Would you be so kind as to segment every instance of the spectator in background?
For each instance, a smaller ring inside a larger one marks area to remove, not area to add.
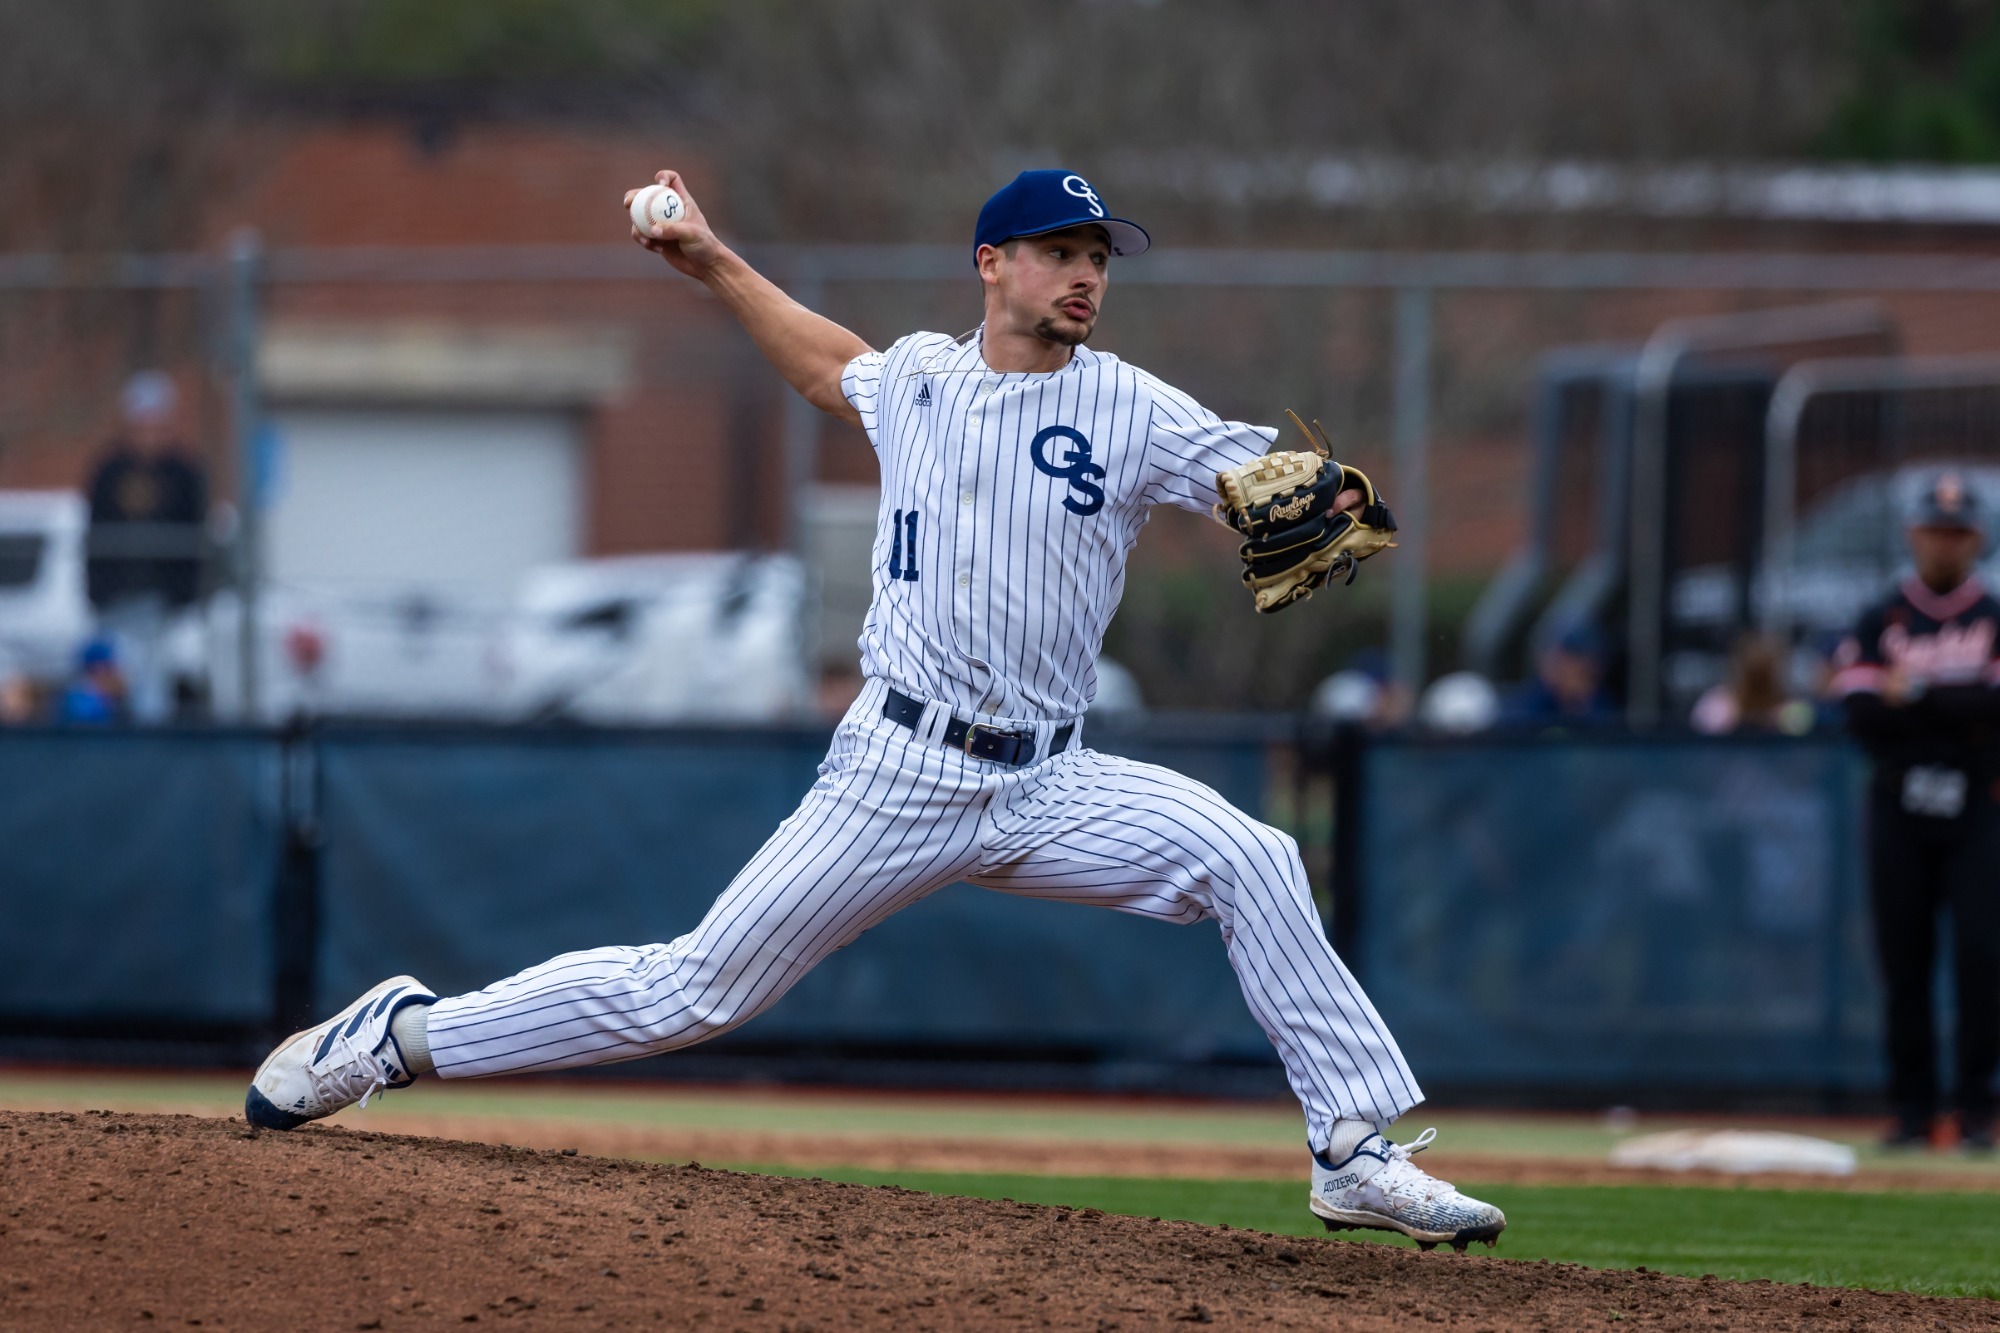
[[[1850,729],[1873,759],[1868,820],[1871,902],[1886,1005],[1884,1027],[1895,1121],[1886,1142],[1916,1148],[1931,1142],[1939,1101],[1934,993],[1939,916],[1952,917],[1956,995],[1956,1090],[1960,1142],[1970,1150],[1991,1152],[1995,1128],[1994,1075],[2000,1067],[2000,864],[2000,606],[1974,573],[1985,539],[1978,500],[1959,474],[1947,471],[1931,480],[1907,533],[1916,571],[1885,599],[1865,611],[1839,653],[1834,688],[1844,699]]]
[[[1407,690],[1391,677],[1388,659],[1379,648],[1367,647],[1356,653],[1347,667],[1323,679],[1316,687],[1307,707],[1312,715],[1343,724],[1364,726],[1378,730],[1395,729],[1408,720],[1413,706]]]
[[[1425,690],[1417,708],[1417,720],[1424,728],[1437,734],[1462,736],[1478,734],[1492,727],[1501,713],[1498,691],[1484,676],[1472,671],[1459,671],[1442,676]]]
[[[178,396],[172,379],[162,371],[150,370],[133,375],[122,392],[123,430],[100,461],[90,481],[89,595],[104,631],[117,646],[130,688],[130,710],[135,721],[152,724],[167,720],[172,704],[164,641],[172,615],[193,603],[200,590],[203,527],[208,501],[205,471],[179,442],[175,427]]]
[[[1803,735],[1813,728],[1815,717],[1811,703],[1793,696],[1787,684],[1788,655],[1784,641],[1764,633],[1746,632],[1738,636],[1731,650],[1727,678],[1703,694],[1694,705],[1689,721],[1694,730],[1708,736],[1741,733]]]
[[[61,695],[58,717],[64,724],[109,725],[127,720],[127,684],[118,664],[115,647],[110,640],[100,636],[89,641],[79,653],[77,673]]]
[[[1601,637],[1592,626],[1576,624],[1563,632],[1541,652],[1537,660],[1537,676],[1514,691],[1501,710],[1500,726],[1517,729],[1595,728],[1615,722],[1618,714],[1604,686],[1605,653]]]

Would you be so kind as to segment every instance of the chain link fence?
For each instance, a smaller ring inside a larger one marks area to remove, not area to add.
[[[505,696],[514,717],[564,711],[570,695],[525,700],[500,642],[523,613],[520,588],[534,570],[589,558],[671,550],[797,554],[785,576],[713,575],[722,600],[797,576],[802,627],[790,642],[807,669],[766,692],[792,711],[811,708],[812,677],[848,669],[866,585],[874,462],[863,439],[797,403],[716,303],[648,257],[621,246],[353,249],[82,260],[0,257],[0,490],[82,489],[117,424],[118,385],[136,367],[165,367],[183,390],[178,433],[204,464],[220,508],[206,527],[208,609],[186,661],[209,711],[269,716],[294,708],[462,712],[467,699]],[[1979,353],[2000,336],[1988,309],[2000,268],[1952,256],[1167,251],[1115,268],[1099,343],[1234,417],[1276,422],[1287,405],[1326,424],[1342,453],[1377,476],[1407,522],[1403,549],[1356,585],[1278,618],[1255,617],[1238,588],[1226,533],[1189,515],[1161,514],[1139,550],[1108,648],[1157,707],[1294,708],[1330,670],[1374,655],[1408,689],[1460,665],[1517,677],[1553,625],[1586,614],[1611,631],[1619,685],[1668,723],[1715,671],[1732,635],[1757,620],[1756,569],[1769,560],[1763,456],[1772,389],[1790,366],[1835,352]],[[880,345],[913,328],[961,331],[979,318],[970,260],[956,246],[767,247],[753,258],[803,299]],[[1893,410],[1864,388],[1822,392],[1799,415],[1798,522],[1809,547],[1812,506],[1897,458],[1981,457],[1993,390],[1900,392]],[[1876,342],[1692,349],[1655,389],[1636,378],[1667,330],[1866,296],[1882,331]],[[328,685],[363,657],[369,671],[416,680],[421,661],[460,663],[421,690]],[[645,617],[608,596],[568,611],[641,639]],[[618,673],[612,655],[579,668],[585,696]]]

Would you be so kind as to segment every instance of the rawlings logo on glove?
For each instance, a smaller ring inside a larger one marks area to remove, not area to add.
[[[1302,598],[1342,573],[1351,584],[1360,561],[1394,545],[1395,521],[1365,473],[1332,461],[1325,433],[1315,421],[1310,429],[1295,413],[1287,412],[1315,450],[1271,453],[1218,475],[1218,517],[1246,538],[1238,552],[1245,564],[1243,580],[1253,593],[1258,612],[1273,612]],[[1364,499],[1355,510],[1334,510],[1335,498],[1345,490],[1358,490]]]
[[[1274,520],[1283,521],[1290,521],[1309,516],[1312,506],[1311,497],[1302,495],[1294,501],[1273,505],[1269,512],[1269,517]]]

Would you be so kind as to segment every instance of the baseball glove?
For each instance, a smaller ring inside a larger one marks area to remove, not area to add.
[[[1287,413],[1308,439],[1313,452],[1274,452],[1218,475],[1218,517],[1246,538],[1238,552],[1246,565],[1241,579],[1253,594],[1258,612],[1273,612],[1304,598],[1341,573],[1352,583],[1360,561],[1394,545],[1395,521],[1365,473],[1331,460],[1326,435],[1315,420],[1310,429],[1295,413]],[[1341,491],[1360,490],[1364,500],[1357,510],[1335,511],[1332,505]]]

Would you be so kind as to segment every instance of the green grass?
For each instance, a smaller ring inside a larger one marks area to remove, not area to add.
[[[1510,1224],[1497,1252],[1501,1257],[1569,1262],[1604,1268],[1646,1267],[1662,1272],[2000,1299],[2000,1194],[1900,1194],[1642,1187],[1467,1186],[1507,1211]],[[1059,1177],[826,1169],[752,1168],[773,1174],[902,1186],[929,1192],[1103,1209],[1108,1212],[1228,1225],[1280,1234],[1326,1235],[1304,1208],[1304,1180],[1281,1182]],[[1410,1244],[1400,1237],[1352,1243]]]

